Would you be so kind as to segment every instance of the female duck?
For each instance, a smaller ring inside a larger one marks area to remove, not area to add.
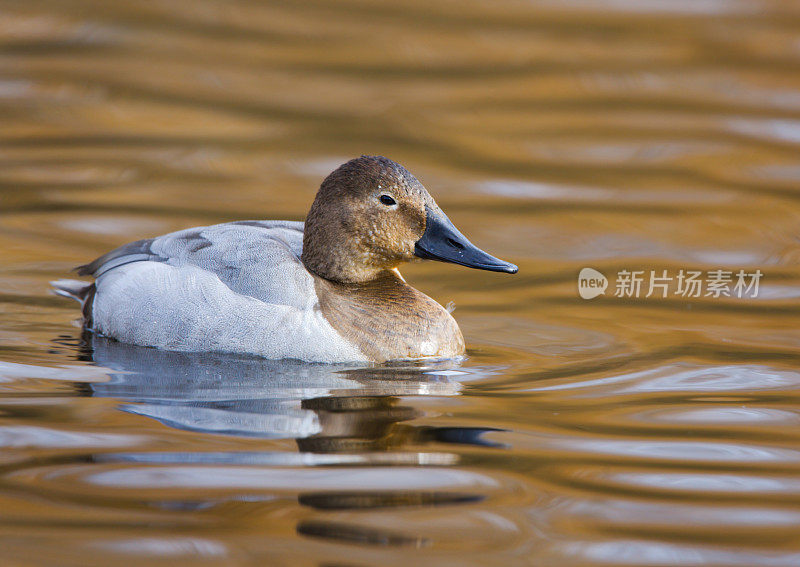
[[[363,156],[343,164],[323,181],[305,223],[286,221],[243,221],[189,229],[127,244],[78,269],[80,274],[95,276],[94,284],[65,279],[54,283],[56,293],[81,301],[87,328],[128,343],[173,350],[233,352],[328,363],[460,356],[464,351],[464,341],[457,323],[440,304],[407,284],[397,269],[401,263],[421,258],[450,262],[479,269],[516,273],[517,267],[479,250],[462,235],[440,209],[422,184],[401,165],[381,156]]]

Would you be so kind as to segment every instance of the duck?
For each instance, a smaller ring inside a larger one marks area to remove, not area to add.
[[[470,242],[453,224],[420,181],[403,166],[387,157],[362,155],[339,166],[322,181],[305,221],[247,220],[191,228],[125,244],[76,269],[79,275],[94,277],[94,282],[68,279],[51,282],[55,293],[81,303],[84,329],[126,343],[172,351],[235,353],[273,359],[293,359],[317,363],[384,363],[388,361],[463,358],[466,346],[460,327],[447,309],[406,282],[398,268],[409,261],[434,260],[493,272],[517,273],[517,266],[488,254]]]

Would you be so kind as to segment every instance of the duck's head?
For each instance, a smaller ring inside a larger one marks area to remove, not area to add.
[[[327,279],[340,282],[365,282],[377,277],[382,271],[395,269],[401,263],[422,258],[454,263],[473,268],[511,273],[517,273],[517,266],[494,257],[474,246],[451,222],[421,183],[400,164],[381,156],[361,156],[340,166],[323,181],[305,223],[302,261],[309,270]]]

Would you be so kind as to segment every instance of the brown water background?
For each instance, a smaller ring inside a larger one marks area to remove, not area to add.
[[[800,565],[800,269],[800,2],[761,0],[398,1],[314,0],[309,2],[0,0],[0,564],[5,565],[326,565],[547,566]],[[458,226],[478,245],[521,266],[515,277],[427,262],[404,269],[407,280],[444,304],[453,300],[470,357],[461,365],[347,370],[219,356],[171,355],[95,339],[81,346],[76,305],[48,294],[48,283],[118,244],[190,226],[247,218],[302,219],[323,176],[342,161],[363,153],[387,155],[414,171]],[[763,271],[758,298],[614,297],[614,278],[620,270],[683,270]],[[592,266],[612,280],[605,295],[587,302],[577,296],[577,273]]]

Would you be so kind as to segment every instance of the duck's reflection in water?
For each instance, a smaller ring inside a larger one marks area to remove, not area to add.
[[[447,451],[447,445],[463,444],[494,446],[481,436],[492,428],[434,427],[410,423],[425,413],[411,405],[416,396],[442,397],[459,395],[464,375],[455,361],[373,367],[311,364],[289,361],[276,361],[222,354],[170,352],[128,345],[96,336],[88,336],[86,353],[94,362],[111,370],[109,382],[90,384],[91,395],[121,400],[124,411],[152,418],[168,426],[195,432],[276,439],[295,438],[299,453],[277,451],[119,453],[104,459],[151,463],[187,464],[300,466],[307,465],[453,465],[459,461],[456,451]],[[374,489],[315,490],[315,486],[299,487],[298,503],[320,511],[432,506],[474,502],[483,499],[481,494],[451,491],[446,487],[396,490],[389,486]],[[425,542],[418,538],[317,518],[298,522],[297,533],[308,536],[386,545],[419,545]]]

